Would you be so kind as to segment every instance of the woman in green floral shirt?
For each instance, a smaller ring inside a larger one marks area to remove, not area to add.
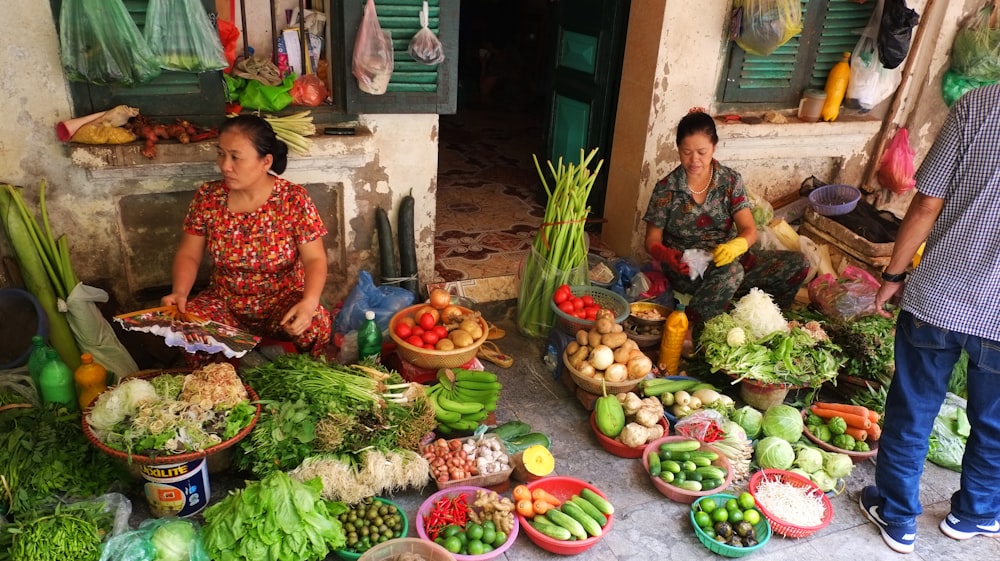
[[[681,164],[655,185],[644,219],[647,224],[645,248],[659,263],[673,290],[693,296],[686,310],[697,332],[704,321],[726,311],[733,298],[757,287],[771,295],[778,307],[785,308],[791,305],[799,288],[809,272],[808,258],[799,252],[751,249],[758,237],[748,198],[740,174],[714,160],[718,137],[712,117],[696,109],[679,122],[676,138]],[[712,259],[703,275],[691,280],[690,269],[682,254],[689,249],[703,250],[711,254]]]

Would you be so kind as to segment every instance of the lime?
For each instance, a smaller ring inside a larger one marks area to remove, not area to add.
[[[460,539],[457,536],[453,535],[446,538],[444,544],[445,549],[452,553],[457,553],[461,550],[463,545]]]
[[[462,533],[463,529],[461,526],[452,524],[445,527],[441,534],[446,538],[458,535],[458,534]]]
[[[485,544],[494,544],[496,540],[496,531],[492,528],[485,527],[485,523],[482,532],[481,541]]]
[[[473,539],[468,542],[467,550],[469,555],[482,555],[484,552],[484,544],[478,539]]]
[[[731,511],[728,511],[728,521],[733,524],[743,521],[744,517],[743,511],[742,511],[737,508]]]
[[[710,513],[718,506],[713,499],[703,499],[698,503],[701,508],[701,510],[705,512]]]
[[[487,529],[491,529],[496,530],[495,523],[493,520],[485,520],[482,524],[484,530]]]
[[[739,507],[743,510],[747,510],[753,508],[755,505],[755,500],[752,494],[748,492],[742,492],[737,499]]]
[[[731,512],[740,509],[737,499],[728,499],[725,504],[727,510]]]
[[[711,515],[702,511],[695,513],[695,521],[697,525],[703,529],[711,526],[712,522]]]
[[[729,518],[729,513],[727,509],[721,508],[716,508],[710,515],[713,522],[726,522]]]
[[[496,531],[496,535],[495,539],[492,543],[494,547],[498,547],[502,545],[506,542],[508,537],[506,533],[502,531]]]
[[[755,509],[751,508],[743,511],[743,520],[751,524],[751,525],[755,525],[760,522],[761,518],[760,513]]]
[[[469,542],[476,541],[481,541],[484,533],[484,529],[480,524],[476,523],[471,523],[466,526],[466,532]]]

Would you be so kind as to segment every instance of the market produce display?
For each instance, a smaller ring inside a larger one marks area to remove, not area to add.
[[[430,496],[421,506],[417,514],[417,524],[418,534],[437,543],[453,554],[464,556],[477,556],[486,555],[491,559],[509,548],[517,536],[519,524],[514,514],[515,504],[509,499],[493,491],[473,486],[462,486],[440,491]]]
[[[529,514],[525,498],[519,501],[518,518],[530,540],[547,551],[567,555],[577,554],[592,547],[613,527],[615,508],[602,491],[578,479],[558,476],[545,478],[528,483],[524,486],[531,496],[531,510]],[[539,510],[535,511],[535,503],[540,501]],[[518,488],[518,493],[523,496],[524,490]]]
[[[102,545],[100,561],[209,561],[200,526],[197,522],[186,518],[166,517],[145,519],[136,530],[131,530],[116,534]]]
[[[484,485],[480,480],[475,483],[466,483],[479,475],[482,480],[505,480],[512,470],[511,461],[501,440],[494,435],[482,435],[484,436],[447,440],[440,438],[422,448],[421,453],[430,465],[431,474],[437,484],[441,488],[455,484],[475,484]],[[485,485],[497,484],[488,481]]]
[[[867,452],[871,450],[870,442],[877,442],[881,436],[880,414],[861,406],[834,403],[814,402],[806,414],[805,422],[810,432],[820,440],[842,450],[850,452]]]
[[[0,558],[4,558],[6,552],[13,561],[51,561],[57,559],[88,561],[97,561],[101,556],[101,543],[104,537],[116,529],[115,507],[126,500],[123,495],[109,494],[93,499],[88,499],[39,509],[30,513],[23,513],[14,523],[0,526]]]
[[[749,482],[748,491],[755,499],[757,507],[770,522],[774,532],[786,537],[795,538],[806,537],[827,526],[833,518],[833,511],[829,499],[815,484],[797,474],[781,470],[763,469],[754,473]]]
[[[576,332],[575,339],[566,346],[565,355],[567,363],[581,378],[595,380],[594,386],[601,387],[601,380],[615,383],[642,379],[652,371],[653,365],[649,357],[642,352],[635,341],[628,338],[620,324],[616,323],[614,317],[609,313],[598,312],[594,326],[588,330],[580,330]]]
[[[704,408],[710,408],[724,411],[734,406],[733,399],[720,391],[712,384],[704,382],[694,378],[670,377],[645,379],[641,382],[639,387],[641,392],[648,397],[658,397],[663,406],[676,418],[682,418]]]
[[[771,533],[769,523],[756,507],[756,501],[748,491],[738,495],[720,494],[703,497],[693,503],[689,514],[699,540],[715,552],[731,557],[736,557],[751,553],[767,542]],[[715,547],[715,544],[722,544],[739,551]]]
[[[403,310],[393,318],[392,333],[401,341],[418,348],[447,351],[469,347],[484,336],[481,318],[479,314],[461,306],[433,301],[429,304],[413,306]]]
[[[455,368],[453,369],[439,369],[437,376],[437,384],[426,387],[426,397],[434,411],[437,424],[436,432],[447,435],[457,432],[472,431],[486,420],[490,412],[495,411],[502,386],[494,372],[478,371]]]
[[[663,406],[657,398],[641,398],[633,392],[608,396],[620,404],[622,416],[615,424],[608,427],[607,423],[598,423],[598,417],[601,412],[595,403],[594,419],[599,431],[605,436],[613,438],[624,445],[633,448],[640,448],[664,435]],[[608,402],[607,398],[601,398],[598,403],[602,400]]]
[[[694,438],[676,437],[666,437],[649,444],[643,458],[647,470],[651,478],[657,479],[665,485],[680,490],[675,493],[667,491],[667,496],[673,498],[686,498],[684,492],[699,493],[721,489],[732,481],[727,460],[711,447]],[[659,490],[664,490],[663,486],[655,482]]]
[[[408,526],[406,515],[394,502],[378,497],[369,497],[348,506],[346,511],[339,514],[338,518],[344,529],[346,538],[346,544],[340,552],[361,554],[375,546],[388,540],[405,536]]]

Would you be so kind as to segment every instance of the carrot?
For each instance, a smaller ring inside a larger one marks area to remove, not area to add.
[[[532,504],[535,515],[543,514],[556,507],[545,500],[541,499],[536,499]]]
[[[526,485],[516,485],[512,492],[512,495],[515,501],[528,500],[532,499],[530,488],[529,490]]]
[[[534,506],[532,500],[518,500],[516,504],[516,509],[518,513],[526,518],[533,518],[535,514]]]
[[[881,418],[878,412],[869,409],[868,414],[869,420],[874,424],[880,423],[879,422]]]
[[[845,431],[845,434],[852,436],[855,440],[860,441],[866,441],[869,436],[868,429],[862,429],[849,426]]]
[[[537,501],[538,500],[542,500],[548,503],[553,506],[557,507],[561,505],[562,501],[561,501],[551,494],[543,489],[537,488],[532,491],[532,498]]]
[[[815,409],[816,408],[833,411],[837,411],[853,415],[868,417],[871,410],[863,406],[837,403],[821,402],[816,402],[811,406]]]
[[[880,438],[882,430],[880,426],[876,423],[872,423],[872,424],[867,430],[869,436],[869,440],[876,441]]]
[[[868,429],[872,423],[866,415],[864,417],[841,412],[817,408],[816,406],[813,406],[812,411],[814,414],[824,419],[830,419],[834,417],[840,417],[844,419],[848,426],[863,429]]]

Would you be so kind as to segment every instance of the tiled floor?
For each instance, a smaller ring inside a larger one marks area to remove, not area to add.
[[[539,115],[524,112],[464,109],[457,114],[441,116],[440,136],[434,285],[443,285],[453,293],[486,302],[516,298],[518,269],[529,250],[544,216],[544,198],[540,196],[539,178],[532,156],[543,153],[543,124]],[[600,248],[599,239],[592,235],[591,248]]]

